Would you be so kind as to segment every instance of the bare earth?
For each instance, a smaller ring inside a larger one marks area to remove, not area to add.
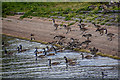
[[[33,17],[32,19],[26,18],[22,20],[19,20],[19,16],[17,15],[15,16],[8,16],[7,18],[3,18],[2,23],[2,33],[16,36],[21,37],[25,37],[30,39],[30,35],[31,33],[35,34],[35,39],[38,40],[44,41],[47,42],[55,41],[55,39],[53,39],[54,36],[59,35],[65,35],[63,36],[67,37],[66,42],[72,37],[77,39],[81,42],[86,40],[86,38],[82,37],[81,32],[79,29],[80,28],[76,25],[79,23],[75,23],[75,24],[71,26],[72,30],[72,31],[67,34],[66,35],[66,30],[62,27],[55,31],[54,30],[55,28],[52,23],[51,19],[43,18]],[[118,55],[118,27],[112,26],[104,26],[103,24],[103,27],[106,27],[108,29],[108,33],[111,32],[109,33],[114,33],[115,35],[112,41],[107,40],[107,36],[105,34],[102,36],[98,33],[100,32],[95,32],[96,28],[94,28],[94,26],[90,23],[88,23],[89,27],[87,27],[88,31],[86,32],[92,34],[92,38],[89,39],[92,41],[90,45],[88,46],[90,47],[94,47],[94,46],[99,49],[99,51],[105,54],[114,55]],[[61,24],[63,24],[61,23],[66,21],[61,20],[56,20],[56,23]],[[65,22],[68,23],[68,21]]]

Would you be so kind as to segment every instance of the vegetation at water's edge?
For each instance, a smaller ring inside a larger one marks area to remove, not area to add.
[[[9,37],[10,36],[12,38],[7,38],[7,41],[9,39],[17,38],[30,41],[35,42],[41,43],[44,44],[50,44],[48,42],[44,42],[39,40],[31,40],[27,38],[23,37],[14,36],[6,34],[1,34],[4,36],[5,35]],[[120,57],[116,56],[115,56],[104,54],[100,52],[99,52],[95,54],[105,57],[110,57],[111,58],[120,60]],[[85,49],[80,49],[77,48],[73,49],[74,51],[83,52],[90,53],[90,51]],[[58,44],[55,44],[56,47],[64,47]],[[3,37],[5,41],[6,41],[6,38],[4,37]]]
[[[61,18],[67,21],[68,20],[72,20],[73,18],[73,20],[77,18],[85,19],[89,22],[93,22],[100,23],[102,25],[103,25],[107,22],[109,21],[103,20],[99,21],[99,18],[98,20],[94,20],[99,17],[101,16],[97,15],[94,14],[97,14],[99,10],[100,12],[102,9],[98,7],[102,5],[108,5],[108,2],[3,2],[2,5],[2,14],[4,18],[7,15],[15,15],[12,13],[19,12],[25,12],[25,14],[24,15],[20,17],[22,19],[27,17],[28,18],[32,19],[32,16],[42,17],[46,17],[48,18],[52,17],[57,18]],[[105,8],[108,10],[119,10],[118,6],[113,6],[109,8]],[[80,12],[82,11],[89,11],[91,12],[84,14],[86,13]],[[90,8],[88,7],[90,6],[92,5],[93,6],[91,7],[96,6],[95,8]],[[115,20],[113,20],[117,22],[119,19]],[[110,18],[108,17],[110,16],[106,17],[104,18]],[[85,20],[84,22],[86,22]],[[103,13],[104,15],[104,12]]]

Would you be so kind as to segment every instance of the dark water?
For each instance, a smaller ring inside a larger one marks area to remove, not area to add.
[[[103,73],[107,76],[104,76],[104,78],[118,78],[118,60],[113,59],[105,57],[102,57],[98,56],[97,58],[91,59],[84,59],[82,60],[81,52],[75,52],[68,50],[63,51],[65,52],[58,52],[56,55],[52,56],[47,56],[44,58],[38,58],[36,62],[36,60],[34,52],[35,51],[35,47],[37,47],[39,48],[38,51],[42,51],[42,48],[46,47],[47,45],[42,44],[36,42],[32,42],[15,38],[10,37],[6,36],[3,36],[3,40],[6,41],[4,42],[10,45],[6,45],[6,47],[8,51],[14,53],[12,54],[4,54],[4,51],[2,54],[2,58],[1,56],[0,60],[2,60],[2,63],[0,69],[1,67],[2,71],[1,73],[3,78],[101,78],[102,76],[101,72],[105,72]],[[64,58],[62,57],[66,56],[69,58],[75,58],[77,63],[75,66],[68,66],[68,69],[66,69],[66,66]],[[48,59],[52,59],[52,62],[62,62],[58,65],[55,65],[50,69],[48,65]],[[20,44],[23,45],[24,50],[25,49],[30,49],[24,52],[18,53],[16,47],[20,45]],[[88,53],[84,53],[84,55],[90,54]],[[52,45],[48,45],[50,47]],[[49,53],[53,53],[52,51]],[[1,52],[3,51],[2,49]],[[39,55],[41,55],[40,53]]]

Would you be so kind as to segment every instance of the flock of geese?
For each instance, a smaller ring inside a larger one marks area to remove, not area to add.
[[[64,48],[62,48],[56,47],[52,45],[51,47],[47,46],[45,48],[44,47],[42,51],[38,51],[38,48],[36,47],[34,52],[35,54],[36,60],[36,62],[38,58],[42,58],[42,59],[48,56],[55,56],[58,52],[62,52],[66,49]],[[93,53],[91,54],[94,54],[94,56],[88,55],[84,55],[82,52],[81,54],[82,60],[86,58],[86,59],[90,59],[96,57],[96,53],[98,52],[98,48],[97,50],[94,46],[94,48],[92,48],[89,50]],[[72,65],[73,66],[77,64],[76,59],[70,59],[65,56],[62,58],[65,59],[66,67],[67,69],[68,67],[68,65]],[[21,45],[20,44],[17,48],[17,52],[19,53],[24,52],[28,50],[31,50],[29,49],[23,49],[23,46]],[[51,59],[48,59],[49,63],[50,64],[48,64],[51,69],[51,65],[57,65],[61,63],[62,62],[51,62]],[[12,53],[8,52],[6,48],[4,48],[4,53],[7,54],[14,54]],[[3,43],[2,45],[4,45]]]
[[[81,18],[78,25],[80,29],[80,32],[81,30],[83,35],[81,36],[86,38],[86,40],[81,43],[80,44],[79,39],[70,38],[71,41],[69,42],[65,45],[64,45],[63,40],[63,39],[67,38],[66,37],[62,35],[58,35],[54,36],[53,40],[54,39],[56,39],[56,38],[60,40],[51,42],[49,42],[53,45],[50,47],[46,46],[42,51],[38,51],[38,49],[36,46],[34,53],[35,53],[36,61],[38,57],[39,58],[45,58],[47,56],[53,56],[57,54],[57,52],[61,52],[68,48],[73,50],[73,49],[77,48],[81,49],[81,46],[85,44],[86,46],[83,48],[88,48],[89,43],[91,43],[90,37],[92,37],[92,33],[91,35],[90,33],[84,34],[88,29],[85,27],[86,25],[82,23],[82,22]],[[101,35],[102,36],[103,34],[107,34],[108,40],[112,41],[112,39],[114,35],[113,33],[108,33],[107,29],[100,26],[101,25],[97,25],[94,23],[92,24],[94,25],[96,29],[96,33],[98,31]],[[94,57],[97,57],[96,53],[99,51],[97,48],[93,47],[94,48],[89,48],[90,52],[95,56],[87,55],[83,55],[85,54],[81,53],[81,57],[82,59],[87,58],[85,59],[90,59]],[[68,57],[64,56],[63,59],[64,59],[66,64],[66,68],[68,68],[68,65],[76,65],[76,63],[77,63],[75,59],[69,59]],[[51,68],[52,65],[57,65],[61,63],[59,62],[52,62],[52,59],[48,59],[48,66]],[[23,50],[22,45],[19,45],[17,48],[18,53],[21,52],[23,52],[28,50],[30,49],[24,49]],[[71,27],[66,25],[63,25],[63,27],[67,30],[66,34],[71,31]],[[53,25],[55,28],[56,31],[60,25],[55,23],[55,19],[52,19],[53,23]],[[52,46],[55,44],[63,45],[65,46],[61,48],[62,47],[56,47]],[[34,35],[34,34],[29,35],[31,36],[31,40],[35,40]],[[9,54],[7,50],[5,48],[4,52],[5,54]],[[49,52],[53,51],[55,52],[53,53],[49,53]],[[104,74],[102,71],[102,76],[104,76]],[[3,41],[2,45],[5,45]],[[43,55],[37,55],[40,54],[43,53]]]
[[[96,32],[98,32],[102,35],[101,36],[105,33],[107,35],[108,39],[108,40],[112,41],[112,39],[114,35],[113,33],[108,33],[107,28],[103,27],[101,27],[101,26],[94,23],[92,23],[95,27],[96,28]],[[82,31],[81,35],[82,34],[84,33],[89,29],[86,28],[88,25],[82,23],[82,19],[79,19],[79,24],[78,25],[80,29],[80,31]],[[56,24],[55,21],[54,17],[52,20],[53,21],[53,25],[55,28],[56,31],[60,25],[61,24]],[[67,25],[63,25],[63,27],[67,30],[66,34],[71,31],[71,27]],[[89,35],[87,36],[90,37],[93,35],[91,34]]]
[[[44,50],[39,52],[37,47],[36,47],[34,52],[36,57],[36,61],[38,57],[39,58],[45,58],[47,56],[53,56],[57,54],[57,52],[60,52],[65,51],[63,50],[70,48],[68,49],[82,48],[78,46],[82,46],[83,44],[87,45],[83,48],[87,48],[90,42],[91,42],[89,38],[92,37],[92,34],[83,34],[86,30],[87,30],[89,29],[85,28],[86,25],[80,22],[82,22],[81,18],[78,25],[81,31],[83,31],[82,33],[83,35],[81,36],[84,37],[88,40],[85,40],[85,41],[81,43],[78,41],[79,39],[70,38],[71,41],[67,43],[67,45],[63,47],[57,47],[57,48],[53,46],[55,44],[64,45],[63,39],[67,38],[66,37],[62,35],[57,35],[53,37],[53,39],[57,39],[55,38],[59,39],[58,41],[48,42],[53,45],[49,48],[47,45],[44,49],[43,47],[43,49]],[[98,49],[94,47],[93,48],[89,48],[90,52],[95,56],[88,55],[84,55],[82,52],[81,55],[82,59],[87,58],[85,59],[90,59],[94,57],[97,57],[96,53],[98,52]],[[75,65],[76,63],[77,62],[73,59],[68,59],[65,55],[64,57],[66,65],[67,68],[69,64],[70,65]],[[97,28],[96,31],[99,31],[102,36],[104,32],[105,30],[107,35],[107,30],[106,28],[102,28],[98,25],[94,24],[95,27]],[[59,62],[52,62],[52,60],[50,59],[48,59],[49,63],[48,65],[51,67],[51,65],[57,65],[61,63]],[[56,28],[53,30],[58,30],[58,28],[60,25],[55,23],[55,19],[52,19],[53,23],[53,26]],[[67,26],[68,25],[63,25],[63,27],[67,30],[66,34],[71,31],[71,27]],[[34,38],[34,34],[31,34],[31,40],[32,40],[36,39]],[[50,51],[54,51],[54,53],[49,53]],[[37,55],[40,54],[43,53],[43,55]],[[110,38],[112,41],[112,36]]]
[[[37,59],[38,58],[44,58],[48,56],[53,56],[57,54],[59,52],[61,52],[65,50],[65,48],[62,48],[62,49],[52,46],[50,47],[46,46],[45,49],[44,47],[42,51],[38,51],[38,48],[36,47],[34,52],[36,57],[36,61]],[[65,56],[63,58],[65,59],[66,67],[67,69],[68,65],[72,65],[72,66],[76,65],[77,61],[76,63],[76,59],[70,59]],[[85,58],[88,59],[94,58],[92,57],[98,57],[95,55],[93,56],[89,55],[85,55],[82,53],[81,52],[82,60]],[[48,59],[49,63],[50,64],[48,64],[51,69],[51,65],[57,65],[61,63],[62,62],[51,62],[51,59]],[[97,54],[95,53],[98,52],[98,48],[97,50],[94,46],[94,48],[91,48],[91,52],[93,52],[93,54]],[[42,53],[43,53],[43,55],[38,55]],[[52,51],[54,53],[49,53]]]
[[[43,59],[48,56],[54,56],[59,52],[61,52],[65,50],[65,48],[59,48],[52,45],[51,47],[47,46],[45,48],[44,47],[42,51],[38,51],[38,48],[36,47],[34,52],[34,54],[35,52],[36,62],[38,57],[39,58]],[[97,50],[94,46],[93,48],[90,48],[91,53],[95,55],[94,56],[88,55],[84,55],[82,52],[81,55],[80,53],[82,60],[86,58],[86,59],[90,59],[95,58],[97,57],[96,53],[98,52],[98,48]],[[66,68],[67,69],[70,64],[70,66],[74,66],[78,63],[77,62],[76,60],[78,59],[69,59],[68,57],[64,56],[63,59],[65,60]],[[58,65],[62,63],[60,62],[54,62],[56,61],[52,62],[52,59],[49,58],[48,61],[48,65],[51,70],[52,67],[50,66]],[[17,48],[18,53],[21,52],[28,50],[29,49],[24,49],[23,50],[22,45],[19,45]],[[105,77],[103,76],[107,76],[103,73],[105,72],[101,72],[102,76],[103,79]],[[54,53],[49,53],[52,51]],[[38,55],[41,54],[42,54],[43,52],[43,55]]]
[[[52,43],[56,43],[60,45],[64,45],[65,47],[69,47],[70,49],[79,48],[83,48],[84,44],[85,45],[84,49],[88,48],[88,46],[91,42],[90,37],[92,37],[92,34],[85,32],[90,29],[86,28],[89,26],[87,24],[83,24],[82,21],[82,19],[79,19],[79,24],[78,24],[80,31],[82,31],[81,35],[83,35],[81,36],[86,38],[86,40],[82,42],[79,41],[79,39],[71,38],[70,39],[71,41],[66,44],[64,41],[65,41],[66,37],[62,35],[57,35],[53,38],[56,39],[57,37],[58,41],[55,42],[54,40]],[[96,29],[95,33],[96,32],[99,32],[102,37],[103,34],[107,34],[105,35],[107,36],[109,41],[113,41],[112,40],[115,35],[116,34],[110,33],[109,34],[107,28],[103,27],[101,27],[101,26],[94,23],[92,23]],[[68,32],[72,31],[70,26],[68,25],[63,24],[63,26],[66,30],[66,34],[68,34]],[[54,17],[52,20],[53,22],[53,26],[56,28],[53,30],[57,30],[60,25],[61,24],[56,24],[55,21]]]
[[[89,34],[83,34],[87,29],[88,30],[85,26],[87,25],[84,24],[80,22],[82,22],[81,18],[78,25],[81,31],[83,31],[82,34],[84,35],[81,36],[86,38],[86,40],[81,43],[80,44],[79,39],[70,38],[71,41],[69,42],[65,45],[64,45],[63,40],[63,39],[67,38],[66,37],[62,35],[58,35],[54,36],[54,39],[58,38],[60,40],[51,42],[52,46],[52,47],[49,48],[48,46],[45,48],[43,48],[43,51],[38,52],[38,48],[36,47],[34,52],[36,57],[36,61],[38,57],[39,58],[45,58],[47,56],[53,56],[57,54],[57,52],[60,52],[66,49],[70,49],[75,50],[73,49],[78,48],[80,49],[84,46],[82,45],[87,45],[83,48],[88,48],[88,46],[91,42],[90,37],[92,37],[92,34],[87,33]],[[110,38],[107,38],[111,41],[112,41],[112,37],[115,35],[113,33],[109,33],[107,34],[107,30],[106,28],[103,28],[99,25],[97,25],[93,23],[93,25],[97,28],[96,31],[96,32],[99,31],[101,35],[103,35],[105,31],[105,35],[106,33],[108,37]],[[93,57],[97,57],[96,53],[99,51],[97,48],[93,47],[94,48],[89,48],[90,52],[95,56],[87,55],[86,56],[82,53],[81,52],[82,59],[86,58],[87,59],[91,59]],[[68,64],[70,65],[74,65],[77,63],[71,59],[69,60],[65,55],[64,58],[66,62],[67,65],[65,66],[68,66]],[[18,53],[21,52],[29,50],[30,49],[22,49],[22,45],[19,45],[17,48]],[[71,27],[66,25],[63,25],[63,27],[67,30],[66,34],[71,31]],[[51,19],[53,20],[53,25],[55,28],[56,31],[60,25],[55,23],[55,19]],[[52,66],[50,65],[54,65],[61,64],[57,62],[51,63],[51,59],[48,59],[50,68]],[[57,48],[53,46],[55,44],[63,45],[65,46],[63,47],[57,47]],[[34,34],[29,35],[31,36],[31,40],[35,40],[34,35]],[[4,50],[5,54],[8,54],[8,52],[6,49]],[[54,53],[49,53],[50,51],[54,51]],[[37,55],[40,54],[43,53],[43,55]]]

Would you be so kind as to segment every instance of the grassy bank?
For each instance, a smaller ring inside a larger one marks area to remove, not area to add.
[[[116,19],[115,20],[113,16],[112,15],[114,14],[107,15],[109,16],[104,16],[104,14],[108,14],[106,13],[100,13],[103,14],[103,15],[99,15],[98,12],[102,10],[102,9],[98,7],[104,5],[108,5],[108,2],[102,2],[104,3],[100,2],[16,2],[18,3],[14,2],[3,2],[2,5],[2,14],[4,18],[7,15],[15,15],[12,13],[19,12],[25,12],[25,14],[24,15],[20,17],[22,19],[27,17],[31,19],[34,16],[40,17],[44,17],[51,18],[49,17],[57,18],[61,18],[67,21],[69,20],[73,20],[78,21],[79,18],[84,19],[84,22],[91,22],[103,25],[108,24],[106,25],[110,25],[111,22],[116,23],[120,20],[117,15]],[[114,7],[106,8],[108,10],[119,10],[118,6],[112,6]],[[94,8],[89,8],[89,6],[97,6]],[[86,13],[85,13],[81,11],[91,11]],[[107,23],[108,22],[110,23]]]
[[[35,42],[37,42],[43,44],[50,44],[48,42],[44,42],[39,40],[31,40],[27,38],[23,37],[14,36],[12,35],[2,33],[4,34],[1,35],[11,36],[9,37],[17,38],[30,41]],[[105,54],[98,52],[97,55],[104,57],[110,57],[111,58],[120,60],[120,57],[116,56],[112,56],[112,55]],[[78,48],[74,49],[74,51],[83,52],[90,53],[90,51],[85,49],[76,49]],[[57,47],[63,47],[57,44],[54,45]]]

